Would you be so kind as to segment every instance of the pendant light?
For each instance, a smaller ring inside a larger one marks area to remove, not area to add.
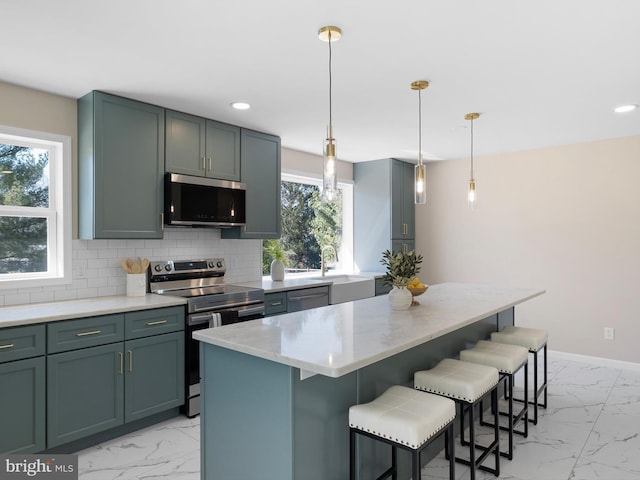
[[[325,201],[334,201],[337,192],[336,149],[336,141],[333,137],[332,116],[332,58],[331,43],[339,40],[342,35],[342,31],[339,27],[333,26],[324,26],[318,32],[319,39],[329,43],[329,121],[326,138],[324,142],[323,151],[323,181],[322,196]]]
[[[426,187],[425,183],[426,177],[426,169],[423,163],[422,152],[422,115],[421,94],[422,90],[426,89],[429,85],[428,81],[422,80],[411,82],[411,90],[418,90],[419,102],[419,138],[418,161],[417,165],[415,167],[414,180],[415,200],[415,204],[426,204]]]
[[[478,113],[469,113],[464,116],[465,120],[469,120],[471,122],[470,137],[470,177],[468,189],[468,204],[469,208],[473,210],[477,207],[477,199],[475,181],[474,176],[473,153],[473,121],[478,118],[479,118],[480,114]]]

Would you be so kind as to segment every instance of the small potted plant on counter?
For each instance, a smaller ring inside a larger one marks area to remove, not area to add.
[[[399,310],[408,309],[412,303],[413,299],[412,293],[407,289],[408,285],[414,283],[420,270],[420,265],[423,259],[422,255],[416,255],[415,251],[403,252],[392,252],[388,250],[383,252],[383,256],[381,263],[386,267],[387,271],[383,278],[384,283],[394,286],[389,293],[389,298],[392,309]]]
[[[280,281],[284,280],[285,274],[285,268],[287,260],[286,253],[281,243],[277,240],[269,240],[264,242],[263,249],[263,257],[266,256],[271,259],[270,270],[271,277],[273,281]]]

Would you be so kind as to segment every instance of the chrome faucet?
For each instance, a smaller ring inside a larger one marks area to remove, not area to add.
[[[325,246],[321,248],[321,276],[324,277],[327,270],[327,269],[325,261],[325,251],[328,250],[332,250],[334,254],[335,262],[339,261],[337,252],[335,248],[331,245],[325,245]]]

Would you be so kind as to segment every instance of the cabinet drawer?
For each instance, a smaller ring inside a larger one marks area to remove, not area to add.
[[[47,326],[48,330],[47,345],[48,353],[54,353],[101,345],[125,340],[124,339],[124,314],[117,314],[50,323]]]
[[[28,326],[4,328],[0,329],[0,363],[44,355],[45,351],[46,325],[42,324]]]
[[[185,309],[183,306],[173,307],[160,309],[148,310],[127,313],[125,317],[125,337],[127,340],[171,332],[184,330],[184,325]]]
[[[273,293],[265,294],[265,316],[274,315],[279,313],[283,313],[287,311],[287,299],[286,292],[279,292]]]

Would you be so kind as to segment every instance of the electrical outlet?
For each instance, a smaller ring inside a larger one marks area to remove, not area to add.
[[[615,338],[615,329],[612,327],[605,327],[604,330],[604,339],[609,340],[614,340]]]

